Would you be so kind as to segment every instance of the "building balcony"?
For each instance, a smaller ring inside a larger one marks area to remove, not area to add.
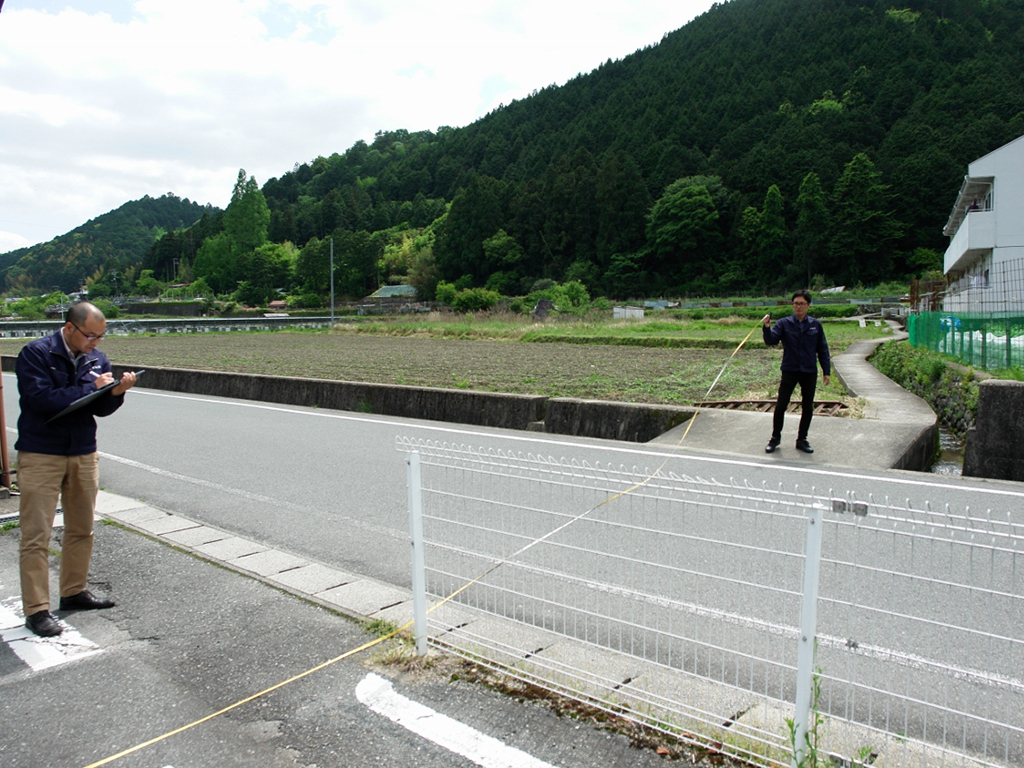
[[[993,210],[978,210],[967,214],[946,249],[943,262],[945,274],[958,270],[964,270],[981,256],[991,251],[995,246],[995,215]]]

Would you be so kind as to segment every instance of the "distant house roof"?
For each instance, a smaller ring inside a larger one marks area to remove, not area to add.
[[[383,286],[367,298],[393,298],[404,297],[415,298],[417,294],[415,287],[410,285],[390,285]]]

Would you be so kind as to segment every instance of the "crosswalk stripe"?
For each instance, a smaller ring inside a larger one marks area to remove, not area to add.
[[[7,643],[18,657],[35,671],[39,671],[90,656],[102,653],[102,649],[94,643],[86,638],[77,630],[61,619],[56,620],[65,628],[60,636],[46,638],[38,637],[25,626],[23,617],[6,605],[0,604],[0,639]]]

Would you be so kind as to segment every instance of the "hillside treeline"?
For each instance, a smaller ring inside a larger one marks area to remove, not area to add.
[[[168,193],[158,198],[146,197],[125,204],[45,243],[0,254],[0,270],[4,274],[6,292],[19,296],[51,291],[74,292],[88,284],[105,283],[113,291],[133,285],[140,273],[138,267],[155,242],[168,233],[185,232],[203,217],[218,212],[212,206],[199,204]]]
[[[731,0],[712,9],[651,47],[499,108],[468,127],[417,132],[385,131],[342,152],[301,164],[261,186],[267,212],[265,241],[284,249],[253,263],[249,246],[221,238],[217,273],[206,274],[197,248],[224,231],[222,219],[208,216],[196,230],[167,234],[149,251],[142,266],[159,276],[189,267],[218,291],[232,291],[244,280],[252,296],[281,287],[294,294],[323,294],[332,237],[339,293],[361,297],[386,282],[411,282],[430,298],[439,281],[511,294],[527,293],[539,280],[579,281],[593,293],[615,298],[648,295],[706,295],[899,280],[941,268],[942,230],[968,163],[1024,133],[1024,0],[917,0],[896,5],[878,0]]]

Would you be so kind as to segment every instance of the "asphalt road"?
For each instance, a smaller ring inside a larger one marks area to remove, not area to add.
[[[101,481],[105,489],[219,527],[287,551],[297,552],[396,585],[408,586],[406,456],[396,449],[396,437],[412,437],[628,466],[655,467],[671,456],[667,469],[726,481],[736,477],[754,484],[788,482],[812,492],[853,493],[933,505],[992,509],[999,514],[1018,507],[1023,495],[1017,485],[899,472],[880,473],[822,467],[792,467],[782,476],[777,466],[721,454],[694,454],[653,446],[473,427],[362,414],[178,394],[136,388],[121,411],[100,421]],[[14,376],[4,374],[8,429],[14,428],[18,411]],[[723,436],[723,450],[728,450],[728,436]]]

